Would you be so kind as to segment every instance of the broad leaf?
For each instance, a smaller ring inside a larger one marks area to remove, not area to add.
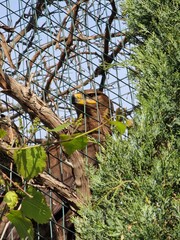
[[[12,209],[17,205],[18,201],[18,196],[14,191],[10,191],[6,193],[3,199],[3,201],[7,204],[10,209]]]
[[[47,223],[51,217],[51,212],[45,200],[45,197],[41,194],[43,193],[39,192],[34,188],[30,187],[27,191],[33,198],[31,198],[27,196],[23,199],[22,203],[22,207],[21,209],[24,215],[29,218],[35,220],[37,223],[42,224]]]
[[[123,134],[124,134],[126,129],[126,125],[124,123],[117,121],[110,121],[110,124],[115,126],[120,133]]]
[[[41,146],[34,146],[32,147],[28,147],[20,149],[14,151],[14,161],[15,161],[18,173],[26,179],[28,180],[36,176],[44,170],[46,166],[46,159],[47,157],[44,148]]]
[[[61,143],[64,148],[65,152],[69,155],[71,155],[74,151],[78,150],[82,150],[83,149],[87,146],[88,140],[87,136],[85,135],[82,136],[82,134],[77,134],[69,135],[61,134],[60,137],[62,142]]]
[[[7,134],[7,133],[4,129],[0,129],[0,138],[2,138],[6,136]]]
[[[34,238],[34,231],[32,223],[29,219],[23,216],[21,211],[19,210],[11,210],[7,215],[8,220],[15,226],[17,231],[19,235],[21,240],[25,240],[28,236],[28,240],[33,240]]]
[[[69,122],[62,124],[57,127],[53,129],[47,129],[48,132],[59,132],[70,126],[72,124]]]

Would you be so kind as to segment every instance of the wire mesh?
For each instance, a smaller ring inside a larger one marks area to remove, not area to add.
[[[3,71],[16,80],[24,86],[30,86],[31,90],[44,101],[59,117],[63,121],[70,119],[75,119],[77,115],[71,100],[74,92],[83,92],[88,89],[94,89],[95,93],[99,88],[112,100],[115,110],[119,108],[125,108],[131,111],[136,104],[135,90],[128,77],[128,69],[121,64],[124,60],[128,60],[131,50],[130,44],[125,39],[125,35],[127,28],[122,16],[119,1],[111,1],[105,0],[97,1],[93,0],[85,1],[80,0],[78,1],[34,0],[20,0],[16,1],[6,0],[0,0],[0,30],[6,40],[12,60],[15,67],[13,70],[11,63],[7,60],[7,56],[3,57],[2,65]],[[13,98],[8,96],[5,92],[0,92],[0,98],[1,102],[0,109],[2,113],[11,117],[19,128],[23,137],[30,140],[28,144],[33,144],[37,143],[38,139],[43,139],[48,137],[46,132],[42,126],[32,137],[31,133],[32,121],[28,113],[24,111],[19,103]],[[52,199],[61,205],[61,210],[60,212],[62,220],[59,226],[56,220],[57,216],[53,218],[49,225],[49,239],[55,239],[53,230],[54,224],[62,229],[62,239],[73,239],[74,231],[73,227],[69,227],[65,225],[68,206],[61,197],[55,197],[51,191],[44,191],[44,194],[49,196],[48,201],[51,208],[53,208]],[[51,155],[58,160],[59,178],[63,182],[63,169],[62,164],[66,164],[62,161],[61,148],[53,153],[49,152],[49,158],[51,161]],[[40,236],[40,232],[36,226],[37,239],[48,239],[47,237]],[[51,173],[51,167],[49,167],[48,172]]]

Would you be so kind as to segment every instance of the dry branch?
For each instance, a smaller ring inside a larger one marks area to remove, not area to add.
[[[49,189],[50,189],[55,193],[58,195],[64,200],[71,206],[72,210],[78,210],[81,204],[83,204],[82,200],[78,197],[76,193],[64,184],[45,172],[39,174],[40,179],[43,184],[43,186],[45,186]]]
[[[116,16],[117,12],[117,8],[116,8],[114,0],[110,0],[110,1],[112,8],[111,14],[107,23],[106,24],[105,32],[104,43],[104,50],[103,59],[106,63],[108,57],[109,51],[109,43],[111,39],[110,40],[111,33],[110,35],[111,27],[112,23],[114,19]]]
[[[58,125],[62,124],[62,122],[55,114],[40,98],[36,96],[36,94],[32,92],[30,88],[24,86],[19,83],[13,78],[9,76],[1,70],[0,73],[0,87],[4,90],[1,92],[3,92],[14,99],[19,102],[20,106],[21,105],[25,112],[29,113],[29,115],[33,118],[38,117],[44,125],[52,129],[53,128],[57,127]]]
[[[4,53],[4,54],[8,60],[8,62],[11,67],[11,68],[15,69],[16,68],[12,61],[11,57],[8,50],[8,45],[3,34],[0,32],[0,46],[1,46]]]
[[[123,37],[125,38],[121,41],[119,43],[112,52],[113,53],[109,54],[106,58],[106,62],[104,64],[105,66],[101,65],[96,68],[95,73],[94,73],[96,77],[100,75],[104,75],[106,71],[106,66],[108,67],[108,64],[111,64],[114,60],[117,55],[122,49],[127,42],[128,42],[128,38],[127,37]],[[105,78],[102,78],[100,85],[99,91],[103,91],[105,80]]]
[[[44,0],[38,0],[36,4],[36,6],[35,11],[27,25],[27,26],[16,35],[10,45],[9,50],[9,54],[12,51],[17,43],[30,31],[35,28],[37,19],[41,16],[42,12],[44,9],[45,5]]]
[[[83,1],[79,0],[78,0],[73,9],[71,15],[72,13],[72,22],[70,27],[69,34],[65,43],[65,47],[62,52],[60,58],[54,71],[50,76],[48,80],[47,81],[45,88],[45,96],[46,96],[50,87],[52,81],[54,77],[58,71],[62,66],[65,60],[70,54],[72,50],[74,50],[73,46],[72,48],[73,40],[73,34],[75,26],[76,19],[77,17],[78,11],[80,4]]]

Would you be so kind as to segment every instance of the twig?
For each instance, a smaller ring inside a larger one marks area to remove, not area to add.
[[[73,40],[73,34],[75,26],[77,16],[79,7],[81,2],[83,1],[79,0],[78,0],[76,4],[73,8],[72,21],[69,32],[69,34],[65,43],[66,47],[65,48],[62,52],[60,58],[60,59],[55,69],[47,81],[45,88],[45,98],[46,98],[48,91],[50,87],[52,81],[54,77],[58,71],[62,66],[65,60],[70,54],[74,48],[72,48]]]
[[[20,187],[17,183],[18,182],[15,182],[11,179],[4,173],[0,170],[1,173],[4,179],[9,181],[11,183],[21,191],[29,197],[32,198],[34,197],[28,193],[27,192],[23,190],[24,189]]]

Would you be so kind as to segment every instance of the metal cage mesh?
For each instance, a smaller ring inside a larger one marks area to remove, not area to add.
[[[130,46],[125,40],[126,25],[122,18],[119,1],[110,1],[106,0],[96,1],[95,0],[83,1],[29,0],[20,0],[16,1],[6,0],[0,0],[0,31],[3,35],[9,48],[11,58],[15,68],[13,69],[9,61],[4,56],[2,63],[3,69],[8,75],[12,77],[24,86],[29,85],[32,91],[47,103],[47,104],[63,121],[77,117],[71,101],[71,97],[74,92],[82,92],[87,89],[92,89],[96,90],[101,88],[106,95],[110,98],[114,106],[114,110],[120,107],[128,110],[132,110],[136,103],[135,94],[135,90],[128,76],[128,69],[121,64],[124,60],[128,60],[131,50]],[[0,109],[1,113],[10,116],[21,129],[22,136],[27,139],[32,137],[30,131],[32,121],[29,116],[13,98],[8,97],[4,92],[0,94]],[[47,137],[47,132],[39,128],[30,144],[36,143],[36,139],[42,139]],[[67,209],[62,199],[55,199],[62,205],[61,214],[65,216]],[[50,197],[48,201],[51,206],[52,192],[46,192]],[[49,228],[51,229],[51,239],[54,239],[52,227],[50,222]],[[62,220],[61,228],[66,230]],[[74,11],[78,4],[76,16]],[[13,29],[6,29],[7,26]],[[108,61],[108,56],[112,58]],[[68,238],[64,234],[64,239]],[[62,171],[59,175],[63,175]],[[74,231],[70,228],[70,232]]]

